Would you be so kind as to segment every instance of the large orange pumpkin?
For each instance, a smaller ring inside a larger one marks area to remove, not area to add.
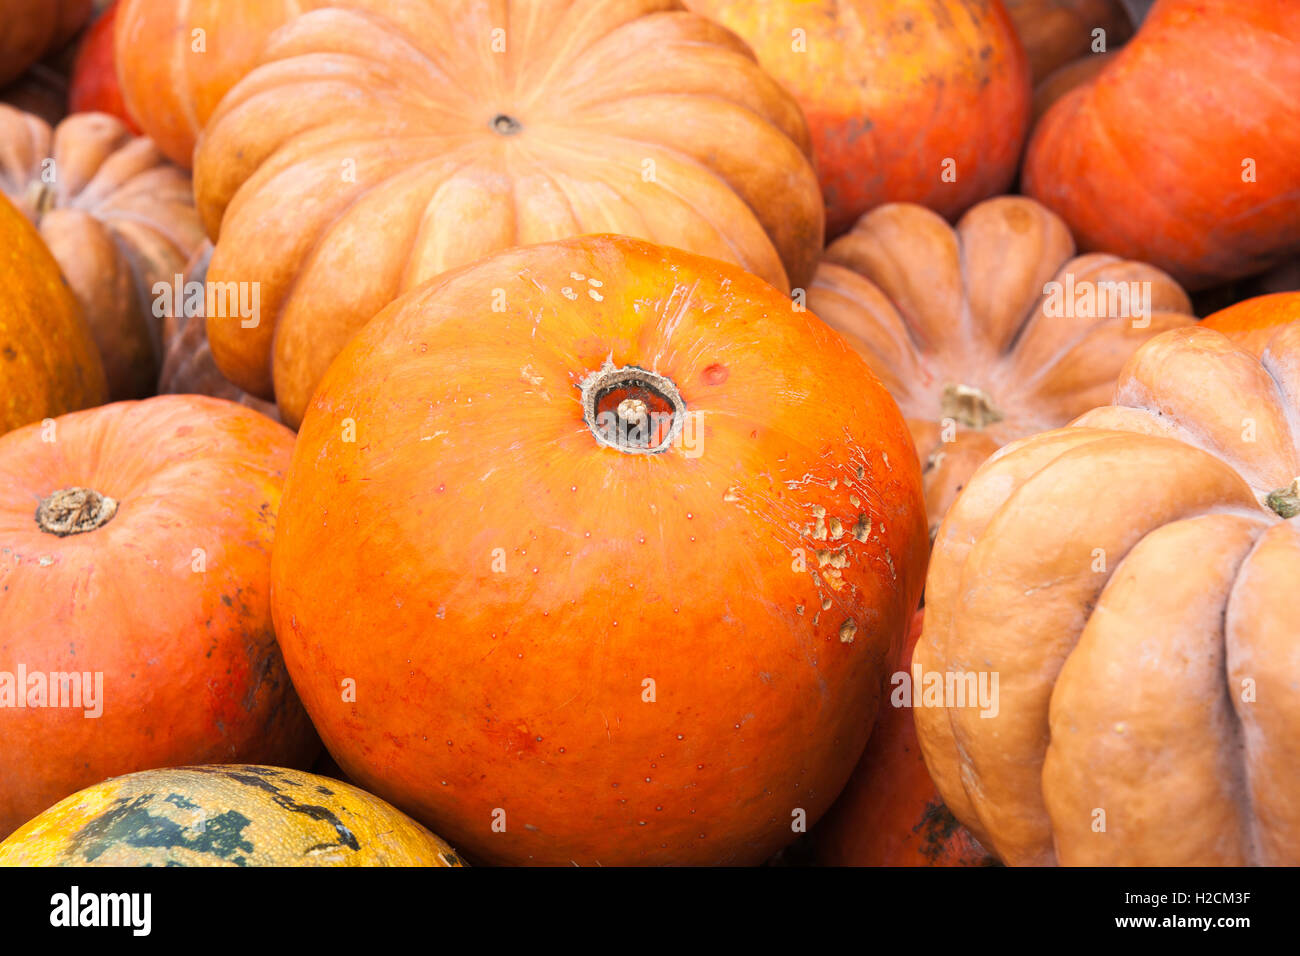
[[[998,0],[890,0],[821,0],[811,3],[800,0],[689,0],[689,6],[733,29],[755,48],[764,67],[793,92],[807,114],[827,210],[827,231],[832,237],[846,231],[866,210],[889,201],[914,201],[953,218],[977,201],[1005,190],[1015,175],[1029,120],[1031,86],[1028,62],[1011,21]]]
[[[1291,0],[1159,0],[1136,35],[1090,82],[1076,88],[1049,109],[1035,128],[1024,165],[1023,189],[1063,217],[1082,247],[1150,261],[1194,289],[1257,272],[1300,249],[1300,83],[1300,5]]]
[[[89,18],[92,12],[92,0],[0,0],[0,87],[16,78],[40,58],[66,44]]]
[[[271,32],[305,10],[326,4],[329,0],[189,0],[183,4],[170,0],[121,0],[114,31],[114,56],[121,96],[131,117],[174,163],[189,169],[198,136],[224,94],[253,67]]]
[[[883,706],[865,750],[851,778],[834,805],[811,834],[815,863],[826,866],[990,866],[997,862],[951,814],[938,795],[922,757],[911,712],[912,699],[909,686],[897,681],[899,674],[909,675],[913,649],[920,636],[924,610],[918,610],[912,622],[889,697],[890,706]]]
[[[172,396],[109,405],[19,429],[0,437],[0,835],[7,833],[60,799],[110,775],[184,763],[255,761],[306,767],[320,747],[286,674],[272,627],[268,595],[270,550],[283,475],[294,440],[289,430],[244,407],[216,399]]]
[[[975,468],[1006,442],[1065,423],[1109,399],[1115,378],[1130,354],[1153,334],[1193,321],[1187,296],[1171,278],[1151,266],[1101,254],[1078,256],[1065,224],[1039,204],[1021,197],[999,197],[974,206],[953,229],[936,214],[913,204],[892,204],[875,210],[829,247],[807,300],[812,312],[846,335],[902,407],[922,459],[929,519],[933,530]]]
[[[374,319],[332,365],[301,424],[273,557],[273,611],[290,673],[328,748],[346,774],[485,861],[542,864],[759,863],[830,806],[862,750],[919,593],[927,546],[918,466],[905,425],[886,392],[842,339],[769,285],[735,266],[623,237],[597,235],[508,251],[451,273],[399,300]]]
[[[1202,323],[1203,327],[1214,329],[1226,335],[1238,344],[1257,354],[1261,354],[1280,326],[1300,321],[1300,291],[1294,292],[1281,292],[1248,299],[1206,317]]]
[[[229,765],[152,770],[116,777],[74,794],[27,823],[0,844],[0,866],[243,866],[343,867],[362,866],[415,866],[454,867],[464,865],[451,847],[422,826],[380,800],[342,781],[293,770],[266,766]]]
[[[120,120],[102,113],[72,115],[53,129],[37,117],[0,104],[0,188],[34,221],[81,305],[104,362],[112,399],[142,398],[153,394],[161,352],[161,317],[154,288],[161,281],[169,285],[204,238],[194,207],[189,175],[166,161],[149,139],[134,137]]]
[[[821,245],[823,213],[800,109],[733,35],[669,0],[510,0],[507,15],[484,0],[419,0],[389,11],[397,20],[337,8],[306,14],[275,35],[260,66],[232,90],[210,122],[197,154],[196,193],[207,230],[217,241],[209,278],[258,284],[262,311],[259,324],[208,317],[208,334],[217,365],[236,385],[263,398],[275,396],[287,423],[298,423],[319,377],[354,332],[399,294],[450,268],[506,247],[595,231],[629,234],[737,262],[783,290],[810,280]]]
[[[1039,83],[1060,68],[1090,53],[1103,54],[1124,43],[1132,34],[1132,25],[1120,0],[1002,0],[1028,55],[1035,84]]]
[[[21,425],[106,401],[107,391],[102,360],[76,299],[61,274],[58,265],[31,224],[0,192],[0,435]]]
[[[928,675],[986,671],[1000,675],[999,712],[992,720],[949,699],[914,712],[926,760],[947,806],[1008,864],[1154,865],[1300,864],[1300,620],[1294,595],[1300,558],[1300,322],[1279,326],[1260,359],[1210,328],[1168,331],[1137,351],[1118,380],[1114,405],[1091,411],[1071,426],[1012,444],[975,475],[941,526],[927,581],[925,628],[914,658]]]

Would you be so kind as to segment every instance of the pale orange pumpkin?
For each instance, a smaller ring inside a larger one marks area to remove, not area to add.
[[[196,155],[195,188],[203,221],[216,242],[210,279],[258,284],[262,311],[257,326],[209,317],[208,335],[217,365],[237,386],[264,398],[275,396],[287,423],[299,422],[319,377],[353,333],[398,295],[449,269],[503,248],[589,232],[629,234],[738,263],[784,291],[810,281],[822,243],[824,214],[801,110],[733,34],[669,0],[511,0],[500,9],[484,0],[421,0],[399,6],[372,5],[396,18],[386,19],[358,0],[360,10],[326,9],[305,14],[274,35],[259,66],[230,91],[206,127]]]
[[[112,399],[140,398],[153,394],[160,358],[161,313],[156,310],[155,283],[171,282],[203,239],[187,173],[167,162],[149,139],[134,137],[120,120],[102,113],[73,114],[53,129],[40,118],[0,104],[0,189],[34,222],[77,297],[104,361]]]
[[[913,658],[926,673],[941,675],[985,671],[1000,675],[999,711],[992,720],[950,699],[914,712],[927,764],[947,805],[999,858],[1011,864],[1180,865],[1300,864],[1300,617],[1294,595],[1300,556],[1300,323],[1279,324],[1260,358],[1214,330],[1197,327],[1168,331],[1137,350],[1119,377],[1112,404],[1087,413],[1070,426],[1012,444],[977,472],[942,524],[930,566],[924,631]]]
[[[1163,330],[1192,322],[1190,301],[1176,282],[1155,267],[1102,254],[1076,256],[1071,236],[1059,218],[1029,198],[1000,196],[973,207],[954,228],[929,210],[910,204],[891,204],[875,210],[829,247],[807,300],[812,312],[847,336],[894,397],[907,417],[924,469],[928,513],[932,531],[976,467],[1003,444],[1031,433],[1059,426],[1109,398],[1115,377],[1130,354],[1143,342]]]

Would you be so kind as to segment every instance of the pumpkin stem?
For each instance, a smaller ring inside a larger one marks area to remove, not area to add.
[[[56,205],[56,195],[52,185],[40,179],[30,182],[22,205],[30,211],[30,215],[34,223],[39,226],[41,219]]]
[[[1004,416],[1002,412],[994,406],[991,396],[983,390],[973,386],[957,384],[947,384],[944,388],[941,401],[941,415],[946,418],[951,418],[965,427],[979,429],[1002,420]]]
[[[90,489],[75,487],[57,490],[42,500],[35,514],[36,523],[43,532],[62,537],[89,532],[98,529],[113,518],[118,508],[118,501]]]
[[[1300,513],[1300,478],[1296,478],[1286,487],[1276,489],[1268,494],[1266,501],[1266,505],[1281,517],[1285,519],[1290,519]]]
[[[581,384],[584,420],[598,443],[629,454],[656,454],[666,451],[681,431],[686,408],[674,383],[664,376],[633,366],[616,368],[608,361],[600,370],[587,376]]]
[[[493,119],[492,124],[494,131],[501,135],[506,136],[515,135],[522,131],[522,125],[518,120],[511,116],[506,114],[499,114]]]

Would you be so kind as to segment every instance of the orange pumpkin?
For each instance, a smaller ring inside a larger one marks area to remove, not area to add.
[[[1078,256],[1065,224],[1040,205],[1022,197],[999,197],[974,206],[954,228],[919,205],[893,204],[875,210],[829,247],[807,300],[810,310],[847,336],[902,407],[922,459],[929,521],[933,530],[976,467],[1008,441],[1060,425],[1107,400],[1123,362],[1143,342],[1163,330],[1192,322],[1188,297],[1173,280],[1153,267],[1101,254]]]
[[[1300,291],[1294,292],[1281,292],[1249,299],[1215,313],[1204,319],[1201,326],[1221,332],[1243,347],[1257,355],[1261,354],[1280,326],[1300,321]]]
[[[306,14],[275,35],[260,65],[221,102],[197,151],[196,193],[205,224],[217,243],[209,274],[212,281],[255,283],[260,292],[260,324],[208,318],[208,335],[217,365],[232,382],[261,398],[275,396],[286,422],[296,425],[329,362],[360,327],[397,296],[448,269],[508,246],[598,231],[624,233],[735,261],[783,290],[810,280],[821,245],[823,214],[800,110],[734,36],[670,0],[565,0],[542,7],[534,0],[510,0],[510,16],[494,13],[486,0],[421,1],[401,6],[399,20],[336,8]]]
[[[105,406],[19,429],[0,437],[0,763],[0,834],[6,834],[66,795],[111,775],[184,763],[256,761],[307,767],[318,751],[319,743],[288,679],[272,628],[268,595],[270,551],[283,474],[294,441],[291,432],[246,408],[216,399],[171,396]]]
[[[1037,435],[1009,447],[976,474],[943,522],[930,566],[924,631],[914,658],[929,675],[982,670],[1000,675],[999,712],[993,720],[950,700],[914,713],[926,761],[946,804],[986,847],[1011,864],[1152,865],[1300,864],[1300,660],[1294,582],[1300,573],[1300,323],[1278,326],[1261,359],[1210,328],[1170,330],[1137,350],[1118,379],[1114,402],[1080,417],[1074,426]]]
[[[194,208],[189,175],[168,163],[148,139],[133,137],[122,122],[105,114],[74,114],[53,130],[39,118],[0,105],[0,137],[8,146],[0,155],[0,187],[37,226],[77,297],[103,358],[112,399],[140,398],[153,394],[161,349],[161,316],[153,286],[160,281],[170,284],[204,236]]]
[[[842,787],[861,752],[916,602],[927,549],[918,465],[904,424],[888,395],[843,340],[763,281],[734,266],[625,237],[598,235],[507,251],[444,276],[394,303],[365,327],[332,365],[304,418],[287,483],[273,557],[273,611],[290,673],[329,750],[350,779],[391,801],[484,862],[552,864],[758,863],[822,815]]]
[[[21,425],[107,401],[107,391],[102,361],[80,308],[48,249],[26,218],[0,192],[0,435]]]
[[[92,0],[0,0],[0,87],[16,78],[45,54],[56,50],[68,42],[89,18],[92,12]]]
[[[922,758],[910,709],[912,697],[904,695],[902,706],[883,706],[859,764],[839,798],[811,835],[816,863],[826,866],[995,866],[996,861],[952,815],[940,799]],[[917,610],[896,673],[910,674],[912,651],[920,636],[924,611]],[[891,705],[903,685],[892,680]]]
[[[1061,215],[1083,249],[1104,251],[1154,263],[1194,290],[1263,270],[1300,250],[1300,119],[1295,91],[1300,90],[1300,4],[1285,0],[1159,0],[1135,35],[1090,82],[1075,88],[1045,113],[1032,135],[1022,175],[1023,191]]]
[[[1088,83],[1100,73],[1117,52],[1112,50],[1105,53],[1088,54],[1061,67],[1049,75],[1035,87],[1032,112],[1034,127],[1056,102],[1073,90]]]
[[[916,201],[952,219],[979,200],[1007,189],[1014,177],[1028,126],[1031,92],[1029,64],[1002,4],[959,0],[844,0],[810,3],[799,0],[689,0],[690,7],[732,28],[754,47],[764,67],[795,94],[807,115],[826,204],[828,235],[840,235],[868,210],[888,201]]]
[[[163,332],[164,357],[157,385],[158,394],[199,394],[222,398],[245,405],[278,421],[279,413],[275,405],[254,397],[227,380],[217,368],[208,343],[205,320],[206,296],[202,303],[184,294],[185,289],[204,288],[212,250],[211,242],[204,241],[183,270],[182,307],[178,312],[173,301],[164,319]]]
[[[1002,0],[1028,55],[1035,85],[1062,67],[1090,53],[1103,54],[1120,45],[1132,36],[1132,26],[1120,0]]]
[[[131,117],[173,163],[190,169],[197,138],[223,95],[254,66],[271,32],[309,8],[328,4],[328,0],[189,0],[185,4],[164,0],[121,0],[114,31],[114,53],[120,94]]]

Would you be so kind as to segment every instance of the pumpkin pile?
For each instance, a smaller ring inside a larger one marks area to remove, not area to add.
[[[1300,572],[1300,12],[1293,0],[767,0],[60,0],[0,0],[0,866],[816,865],[821,866],[1300,865],[1300,655],[1289,585]]]

